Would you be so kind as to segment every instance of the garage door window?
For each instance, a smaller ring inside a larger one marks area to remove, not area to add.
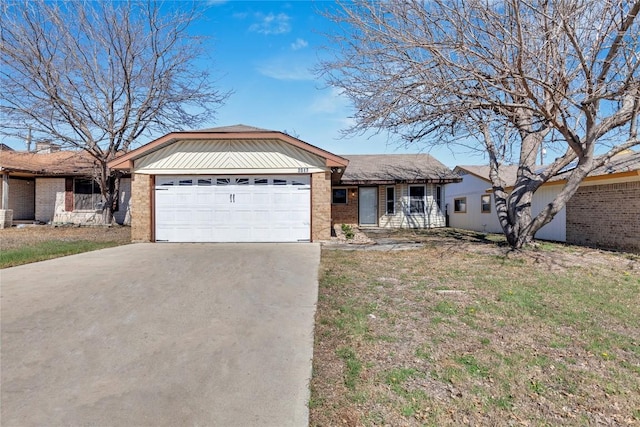
[[[285,185],[287,184],[287,180],[285,179],[274,179],[273,182],[274,185]]]
[[[262,178],[257,178],[259,179],[255,179],[254,183],[256,184],[254,185],[268,185],[268,179]]]
[[[198,186],[208,186],[212,185],[212,179],[208,178],[207,179],[199,178],[198,181]]]
[[[193,185],[193,180],[191,179],[183,179],[185,180],[180,180],[179,183],[180,186],[189,186]]]

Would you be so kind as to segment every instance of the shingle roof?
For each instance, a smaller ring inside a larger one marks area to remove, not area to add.
[[[342,177],[341,184],[376,184],[397,183],[401,182],[408,183],[437,182],[456,182],[461,179],[444,165],[428,154],[392,154],[388,155],[354,155],[342,156],[350,161]]]
[[[89,154],[84,151],[61,151],[50,153],[39,153],[29,152],[7,151],[0,151],[0,169],[10,171],[17,172],[32,173],[38,175],[91,175],[94,169],[94,160]]]
[[[619,154],[610,159],[608,163],[592,171],[588,176],[589,177],[603,176],[617,173],[621,173],[635,171],[640,171],[640,152],[627,151]],[[556,181],[568,178],[571,171],[571,169],[558,174],[550,179],[550,181]]]
[[[594,177],[607,175],[615,173],[619,173],[635,171],[640,171],[640,152],[627,151],[617,155],[612,158],[609,163],[594,170],[587,177]],[[457,172],[465,171],[485,180],[490,183],[489,175],[490,167],[487,165],[460,165],[453,169]],[[502,165],[500,173],[508,186],[515,185],[518,167],[517,165]],[[549,179],[549,182],[559,181],[567,178],[571,170],[570,168],[564,172],[560,173]]]
[[[458,171],[463,170],[489,182],[490,182],[490,165],[462,165],[454,167],[454,171]],[[518,166],[516,165],[500,165],[500,176],[504,179],[507,186],[511,186],[515,184],[517,174]]]

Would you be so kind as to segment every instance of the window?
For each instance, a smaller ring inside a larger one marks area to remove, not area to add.
[[[389,215],[394,215],[395,213],[395,187],[391,186],[386,188],[386,214]]]
[[[481,195],[481,213],[491,213],[491,196],[489,195]]]
[[[254,180],[254,184],[257,185],[268,185],[268,179],[266,178],[257,178]]]
[[[92,179],[76,178],[74,181],[74,187],[73,210],[95,210],[100,209],[102,198],[98,184]]]
[[[442,197],[442,186],[438,185],[435,187],[436,193],[436,203],[439,210],[442,211],[442,203],[441,205]]]
[[[409,214],[425,214],[425,186],[410,186],[409,189]]]
[[[273,185],[287,185],[287,180],[285,179],[274,179],[273,181]]]
[[[454,213],[466,213],[466,197],[464,198],[458,198],[454,199]]]
[[[212,185],[212,179],[210,178],[199,178],[198,181],[198,186],[208,186]]]
[[[191,179],[182,179],[181,181],[180,179],[178,185],[181,186],[189,186],[193,185],[193,180]]]
[[[332,192],[332,203],[335,204],[346,204],[347,202],[347,189],[342,188],[344,189],[333,189]]]

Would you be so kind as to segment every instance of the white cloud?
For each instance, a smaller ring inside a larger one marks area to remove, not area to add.
[[[291,44],[292,51],[293,50],[298,50],[304,48],[308,46],[308,42],[305,40],[301,38],[297,38],[294,43]]]
[[[272,13],[265,15],[261,13],[256,13],[255,17],[260,21],[253,24],[248,28],[251,31],[266,35],[281,34],[287,33],[291,31],[290,18],[287,14],[281,13],[276,15]]]
[[[316,113],[330,114],[341,113],[345,113],[348,111],[349,101],[347,97],[341,93],[341,90],[336,88],[330,88],[329,90],[325,90],[318,96],[314,100],[309,107],[311,112]]]
[[[299,62],[297,63],[289,58],[288,59],[282,58],[275,58],[258,66],[258,72],[268,77],[280,80],[313,80],[314,77],[307,64]]]

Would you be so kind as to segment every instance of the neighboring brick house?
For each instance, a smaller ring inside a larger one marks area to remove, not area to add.
[[[619,250],[640,251],[640,152],[627,151],[612,158],[608,164],[595,170],[583,181],[575,194],[551,222],[540,229],[536,235],[536,239],[557,241]],[[490,187],[489,166],[458,166],[453,170],[462,177],[462,182],[447,185],[446,203],[449,207],[450,225],[454,227],[478,231],[500,233],[502,232],[495,210],[495,203]],[[532,212],[535,216],[544,206],[552,201],[562,188],[568,171],[556,176],[536,191],[532,204]],[[504,172],[506,182],[511,183],[515,182],[516,166],[506,166]]]
[[[102,200],[97,183],[92,178],[96,166],[95,160],[83,151],[63,151],[38,144],[36,152],[14,151],[5,146],[0,152],[0,172],[2,176],[2,186],[0,186],[0,210],[4,213],[11,212],[11,222],[35,222],[57,224],[79,224],[83,225],[103,223],[102,208]],[[126,177],[121,180],[121,187],[118,211],[114,213],[114,220],[121,224],[129,223],[130,178]]]

